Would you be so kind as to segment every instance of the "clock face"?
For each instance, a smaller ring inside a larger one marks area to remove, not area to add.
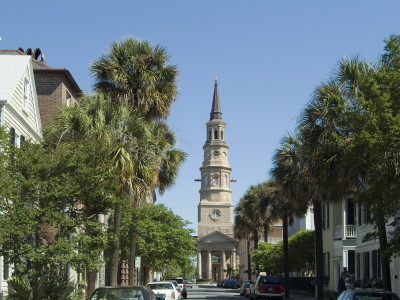
[[[227,154],[225,153],[227,152],[223,152],[222,154],[224,158],[225,158]]]
[[[218,220],[220,218],[221,214],[220,210],[216,209],[212,209],[214,210],[210,213],[210,218],[214,221]]]

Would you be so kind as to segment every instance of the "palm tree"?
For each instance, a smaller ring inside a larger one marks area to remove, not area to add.
[[[153,47],[148,41],[142,41],[128,38],[121,42],[112,42],[109,53],[103,55],[91,64],[91,71],[94,76],[95,82],[94,88],[98,91],[100,91],[115,101],[128,103],[147,119],[166,118],[177,94],[177,76],[178,72],[177,67],[168,64],[169,56],[165,48],[158,45]]]
[[[154,145],[148,145],[153,138],[153,129],[155,125],[146,121],[142,118],[137,116],[129,106],[116,104],[106,99],[101,95],[93,95],[80,98],[78,106],[66,107],[60,110],[54,117],[46,130],[48,140],[55,143],[78,139],[95,139],[103,142],[104,146],[108,148],[110,153],[110,158],[120,175],[120,188],[117,196],[121,201],[126,200],[126,195],[130,199],[136,196],[145,194],[153,184],[158,172],[158,167],[160,163],[159,152],[157,153]],[[114,224],[113,229],[115,237],[111,268],[111,285],[117,285],[117,280],[119,256],[119,241],[122,212],[122,202],[117,202],[114,212]]]
[[[235,216],[234,235],[236,239],[245,239],[247,243],[247,259],[248,267],[247,272],[248,276],[248,280],[251,280],[251,262],[250,245],[250,241],[252,238],[250,225],[248,221],[243,215],[242,217],[241,211],[237,206],[235,209]]]
[[[137,193],[136,197],[132,198],[132,204],[135,209],[145,202],[149,198],[154,199],[153,193],[156,188],[161,195],[165,192],[167,188],[173,185],[178,175],[178,170],[187,155],[183,152],[175,148],[176,142],[176,138],[169,128],[163,121],[149,123],[152,135],[142,142],[141,148],[147,148],[151,151],[144,151],[151,154],[151,159],[147,156],[142,156],[144,159],[135,156],[135,161],[139,162],[137,164],[136,173],[139,179],[149,175],[153,177],[148,178],[147,188],[141,193]],[[136,250],[136,233],[137,217],[133,209],[132,218],[132,222],[130,232],[130,247],[128,265],[128,283],[133,286],[134,282],[134,262]],[[144,172],[141,170],[147,170]]]
[[[95,89],[111,97],[115,102],[126,103],[147,120],[164,119],[169,115],[169,111],[177,93],[177,67],[168,64],[169,56],[165,48],[158,45],[153,47],[148,41],[141,41],[129,38],[121,42],[112,42],[109,53],[103,55],[90,66],[95,79]],[[158,188],[161,194],[174,182],[179,167],[184,158],[184,153],[173,149],[175,138],[169,130],[160,130],[159,140],[161,148],[165,141],[167,146],[166,153],[160,156],[158,171],[154,175],[152,184],[148,185],[146,191],[132,200],[132,205],[135,207],[141,204],[150,194],[154,194],[154,189]],[[134,227],[136,223],[136,217],[132,214],[132,222],[130,246],[129,273],[129,283],[133,285],[133,260],[135,252],[136,243]],[[158,145],[152,149],[157,150]],[[167,149],[169,144],[171,150]]]
[[[314,208],[315,241],[316,249],[316,267],[318,294],[318,299],[322,300],[324,296],[323,240],[322,235],[322,205],[323,201],[330,201],[334,199],[338,199],[346,191],[347,177],[345,172],[341,167],[343,156],[343,147],[348,133],[344,118],[345,102],[345,98],[340,95],[340,87],[332,81],[323,82],[316,88],[311,100],[302,113],[300,124],[298,128],[299,132],[298,136],[300,143],[299,154],[301,161],[300,175],[306,183],[308,192]]]
[[[299,145],[298,140],[294,137],[289,135],[284,137],[279,148],[275,152],[273,159],[274,168],[270,172],[274,179],[278,190],[277,197],[278,198],[276,210],[282,219],[284,260],[285,290],[285,297],[289,299],[289,260],[288,237],[288,227],[293,219],[292,215],[304,215],[309,201],[307,195],[302,187],[303,183],[300,176],[299,177],[300,167],[298,153]]]
[[[248,245],[248,276],[251,277],[251,270],[249,246],[250,238],[254,243],[254,249],[258,248],[259,239],[261,230],[268,228],[271,223],[275,220],[275,215],[271,209],[273,201],[273,187],[270,182],[265,182],[260,184],[251,186],[240,200],[235,209],[236,216],[235,217],[235,225],[234,229],[236,237],[247,239]],[[260,268],[256,265],[256,271]]]

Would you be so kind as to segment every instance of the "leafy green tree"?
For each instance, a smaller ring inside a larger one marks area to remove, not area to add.
[[[400,121],[400,113],[398,87],[400,83],[400,36],[392,36],[386,42],[385,51],[381,58],[380,63],[376,65],[357,59],[343,60],[340,65],[340,72],[337,80],[342,82],[348,94],[349,102],[356,103],[348,108],[347,116],[351,134],[347,140],[346,155],[346,165],[355,188],[354,195],[358,203],[373,212],[372,221],[377,229],[369,234],[364,239],[378,238],[381,253],[382,277],[384,290],[391,290],[390,261],[396,241],[388,242],[388,236],[396,237],[387,231],[386,226],[391,218],[400,210],[400,203],[398,199],[400,183],[399,169],[400,165],[399,155]]]
[[[186,266],[189,258],[195,254],[196,246],[194,238],[192,236],[193,231],[187,228],[188,223],[175,214],[169,209],[162,205],[147,204],[139,207],[136,214],[138,218],[136,226],[137,238],[137,255],[141,257],[141,269],[143,276],[143,284],[147,283],[149,272],[150,270],[159,271],[163,271],[165,263],[166,265],[174,264],[178,266],[182,269]],[[124,233],[129,236],[127,229]],[[130,251],[125,250],[124,253],[129,253]],[[125,241],[130,240],[127,237]],[[130,248],[125,246],[124,249]]]
[[[158,45],[153,46],[147,41],[142,41],[131,38],[127,38],[121,42],[113,42],[110,47],[110,52],[101,56],[98,60],[94,61],[91,66],[91,70],[95,80],[95,89],[107,95],[115,101],[123,102],[127,102],[147,119],[166,118],[177,94],[177,79],[178,71],[176,66],[169,65],[168,61],[170,57],[165,48]]]
[[[28,280],[32,283],[40,284],[40,292],[44,292],[48,299],[58,299],[65,287],[65,272],[68,265],[80,272],[86,268],[97,268],[102,251],[108,242],[108,237],[103,235],[103,224],[98,221],[98,214],[107,214],[113,206],[115,201],[114,194],[117,188],[117,178],[113,172],[106,152],[99,143],[92,142],[64,144],[56,147],[46,147],[25,142],[20,149],[12,148],[11,162],[5,165],[8,175],[0,183],[0,227],[8,230],[0,230],[0,254],[14,265],[16,280]]]
[[[296,272],[302,276],[309,276],[315,273],[315,242],[314,231],[308,230],[302,230],[289,237],[289,264],[291,272]]]
[[[288,239],[290,266],[289,272],[296,272],[304,276],[312,274],[315,272],[315,252],[314,244],[315,246],[314,232],[309,230],[304,230],[295,234]],[[251,257],[252,261],[256,264],[262,266],[261,270],[266,272],[269,274],[273,274],[277,275],[282,273],[284,271],[283,256],[284,256],[283,249],[283,241],[276,244],[266,243],[260,243],[258,249],[254,251]]]

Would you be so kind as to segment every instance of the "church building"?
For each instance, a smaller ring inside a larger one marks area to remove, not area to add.
[[[206,124],[206,141],[203,147],[204,153],[204,157],[201,169],[201,175],[200,202],[198,206],[198,245],[197,272],[198,278],[206,278],[215,281],[226,278],[230,275],[232,271],[236,270],[238,265],[238,258],[236,254],[237,242],[234,238],[233,209],[233,205],[231,199],[232,192],[230,187],[231,179],[231,170],[228,159],[228,146],[225,139],[225,130],[226,124],[222,120],[218,90],[217,79],[215,82],[213,99],[210,119]]]

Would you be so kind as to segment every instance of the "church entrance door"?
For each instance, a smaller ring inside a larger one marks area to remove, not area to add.
[[[217,281],[221,279],[220,268],[221,270],[220,264],[212,264],[212,279],[213,281]]]

